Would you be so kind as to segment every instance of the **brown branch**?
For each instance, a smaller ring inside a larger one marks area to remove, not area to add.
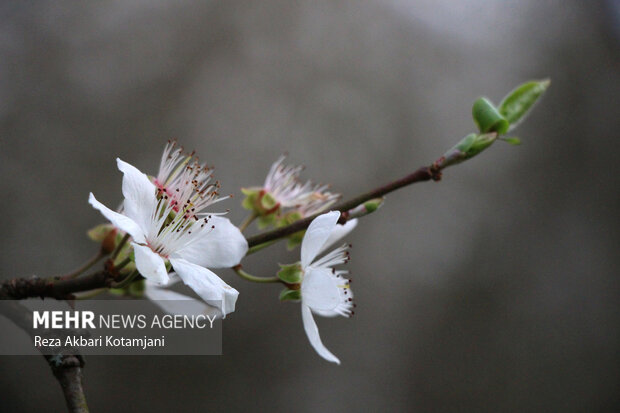
[[[57,299],[73,299],[72,294],[100,288],[109,288],[118,276],[109,259],[104,270],[89,275],[71,279],[44,279],[36,277],[28,278],[16,278],[0,283],[0,299],[6,298],[13,299],[22,299],[34,297],[49,297]],[[346,201],[341,202],[333,206],[331,210],[339,210],[343,213],[339,222],[344,223],[347,219],[347,211],[369,200],[381,197],[400,188],[419,182],[432,180],[437,181],[441,178],[440,168],[435,165],[428,167],[422,167],[410,174],[400,179],[396,180]],[[285,237],[296,232],[306,229],[312,221],[318,214],[295,222],[288,226],[256,235],[247,239],[250,248],[254,246]]]
[[[54,374],[60,385],[63,391],[69,413],[86,413],[89,411],[82,384],[82,368],[84,364],[83,358],[78,355],[63,355],[61,356],[46,356]]]
[[[440,169],[434,166],[429,167],[422,167],[409,175],[346,201],[341,202],[333,206],[331,209],[340,211],[344,213],[369,200],[381,197],[400,188],[414,183],[432,180],[437,181],[441,179]],[[250,248],[270,241],[284,237],[307,228],[310,224],[320,214],[316,214],[295,222],[291,225],[273,230],[247,238],[248,244]],[[343,214],[339,222],[342,223],[346,222],[347,216]]]
[[[62,300],[65,299],[71,299],[73,293],[92,290],[92,289],[109,287],[115,278],[114,274],[108,270],[103,270],[93,274],[73,279],[46,279],[37,277],[25,278],[16,278],[5,281],[0,284],[0,299],[21,299],[37,297],[49,297]]]
[[[43,354],[57,380],[62,388],[69,412],[74,413],[83,413],[88,412],[88,408],[82,384],[82,369],[84,365],[84,361],[81,355],[77,354],[67,355],[49,355]],[[33,341],[32,318],[32,314],[24,307],[15,301],[4,300],[0,302],[0,313],[10,320],[28,334]]]

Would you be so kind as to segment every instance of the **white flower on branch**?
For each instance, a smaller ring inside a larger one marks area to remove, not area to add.
[[[283,208],[291,208],[301,213],[303,218],[327,209],[339,199],[340,195],[328,191],[329,185],[314,184],[310,181],[303,183],[299,180],[299,176],[304,167],[284,164],[285,156],[281,156],[271,167],[268,173],[263,186],[244,189],[243,191],[249,198],[245,207],[253,209],[260,215],[268,215],[279,211]]]
[[[229,286],[206,267],[215,268],[229,267],[238,263],[246,253],[248,248],[246,240],[237,228],[227,219],[202,211],[208,206],[218,201],[217,184],[208,184],[212,174],[204,167],[190,163],[192,156],[171,151],[170,144],[164,153],[161,170],[154,184],[145,174],[124,161],[117,159],[118,168],[124,173],[122,189],[124,197],[123,213],[115,212],[97,201],[91,192],[89,202],[117,227],[132,236],[137,270],[148,280],[165,285],[169,279],[166,267],[167,259],[185,283],[210,305],[217,306],[224,316],[234,310],[238,291]]]
[[[348,248],[347,244],[337,248],[317,260],[318,255],[347,234],[355,227],[355,222],[343,226],[337,224],[341,212],[333,211],[316,217],[312,222],[305,233],[301,246],[301,269],[302,273],[301,290],[301,301],[302,319],[305,331],[311,344],[320,356],[329,361],[340,364],[340,360],[323,345],[312,313],[326,317],[342,316],[349,317],[353,314],[353,293],[350,288],[350,280],[344,277],[349,273],[345,270],[335,270],[334,266],[346,263],[349,259]]]
[[[327,192],[328,185],[313,184],[310,180],[302,184],[299,179],[299,175],[303,169],[303,166],[284,165],[285,156],[281,156],[271,167],[262,189],[271,195],[281,207],[298,207],[312,204],[316,205],[318,201],[322,201],[323,209],[329,207],[340,195]]]

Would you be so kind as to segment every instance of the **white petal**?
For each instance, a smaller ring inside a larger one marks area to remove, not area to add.
[[[206,303],[218,308],[224,317],[229,313],[233,312],[238,295],[238,291],[228,285],[215,274],[206,268],[191,263],[181,258],[171,258],[170,262],[185,284],[194,290]]]
[[[319,254],[325,251],[334,244],[340,240],[345,237],[356,227],[358,221],[357,219],[353,219],[348,221],[343,225],[339,224],[333,229],[329,237],[321,249]]]
[[[302,303],[314,310],[331,313],[342,303],[342,299],[339,284],[343,281],[332,275],[330,269],[322,268],[315,269],[311,267],[306,270],[301,286]]]
[[[340,216],[340,211],[330,211],[315,218],[309,226],[303,238],[301,248],[301,262],[302,268],[306,268],[316,257],[323,247],[337,223]]]
[[[217,316],[219,311],[199,300],[193,298],[165,288],[161,288],[152,282],[146,281],[145,296],[152,301],[166,313],[178,315],[196,315],[203,314],[212,317]]]
[[[169,278],[165,265],[165,262],[163,258],[154,252],[148,247],[132,242],[132,245],[134,249],[136,266],[139,272],[147,279],[159,284],[168,284]]]
[[[339,359],[328,350],[323,344],[321,340],[319,335],[318,328],[315,322],[312,314],[310,308],[302,303],[301,307],[302,309],[302,319],[305,331],[310,342],[313,347],[319,355],[328,361],[340,364]]]
[[[139,243],[145,243],[145,236],[143,231],[137,223],[130,218],[126,216],[113,211],[98,201],[96,199],[92,193],[89,194],[89,202],[94,208],[98,210],[116,227],[130,234],[134,240]]]
[[[153,215],[156,203],[156,187],[146,175],[133,166],[117,158],[117,164],[118,168],[123,174],[122,191],[125,198],[124,205],[125,214],[131,218],[140,225],[144,232],[147,232]]]
[[[229,219],[216,216],[212,216],[208,221],[205,227],[205,235],[192,243],[176,254],[180,257],[188,261],[204,267],[213,268],[222,268],[231,267],[237,265],[245,255],[248,249],[247,241],[238,228],[231,223]],[[210,226],[214,226],[213,230]]]

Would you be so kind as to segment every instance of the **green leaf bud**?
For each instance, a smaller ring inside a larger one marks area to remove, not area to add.
[[[364,203],[364,208],[365,206],[366,213],[370,213],[374,212],[380,208],[383,205],[385,198],[374,198]]]
[[[349,210],[348,211],[348,217],[349,219],[361,217],[371,213],[379,209],[383,205],[385,198],[381,197],[382,198],[375,198],[367,201]]]
[[[532,81],[522,84],[506,95],[500,104],[499,111],[504,118],[514,127],[519,121],[523,120],[529,111],[550,85],[550,80],[546,79],[541,81]]]
[[[449,150],[440,158],[434,163],[434,167],[441,169],[457,164],[473,157],[480,153],[491,145],[497,138],[497,133],[481,134],[472,133],[461,139],[454,147]]]
[[[303,274],[300,263],[294,263],[296,264],[284,265],[280,264],[281,270],[277,274],[278,278],[284,282],[288,284],[295,284],[300,283],[303,277]]]
[[[506,133],[510,127],[510,123],[503,117],[495,106],[486,98],[480,98],[473,103],[472,116],[481,133],[495,132],[502,134]]]
[[[467,150],[465,150],[465,159],[471,158],[477,155],[486,149],[494,143],[497,139],[498,133],[488,133],[486,134],[476,135],[471,144]]]

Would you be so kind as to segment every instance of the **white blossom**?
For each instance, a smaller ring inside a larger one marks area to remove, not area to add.
[[[117,227],[131,235],[137,269],[146,279],[161,285],[167,284],[169,279],[166,268],[167,260],[181,279],[209,304],[217,306],[223,315],[234,311],[238,291],[228,285],[209,269],[234,266],[245,256],[248,246],[243,234],[227,219],[203,210],[220,199],[217,192],[218,184],[210,184],[211,172],[208,168],[191,162],[192,155],[183,155],[170,144],[164,152],[159,174],[152,182],[142,171],[117,158],[118,169],[124,174],[122,189],[124,197],[123,212],[119,213],[104,206],[90,193],[89,202]]]
[[[268,194],[272,197],[275,203],[274,211],[278,208],[293,208],[302,213],[302,216],[309,216],[329,208],[336,200],[340,198],[339,194],[332,193],[328,191],[329,187],[328,185],[315,184],[310,181],[303,183],[298,178],[304,166],[288,165],[284,164],[285,156],[281,156],[277,161],[273,163],[267,175],[263,187],[249,188],[258,192],[262,195]]]
[[[303,276],[301,283],[301,301],[302,319],[305,331],[311,344],[320,356],[331,362],[340,364],[339,359],[328,350],[321,341],[313,313],[321,316],[328,317],[340,316],[349,317],[353,314],[353,293],[350,288],[350,280],[346,277],[348,271],[334,269],[336,265],[343,264],[349,260],[348,245],[339,247],[317,259],[319,254],[348,233],[355,227],[355,220],[348,225],[337,225],[341,212],[332,211],[315,218],[306,231],[301,246],[301,268]]]

